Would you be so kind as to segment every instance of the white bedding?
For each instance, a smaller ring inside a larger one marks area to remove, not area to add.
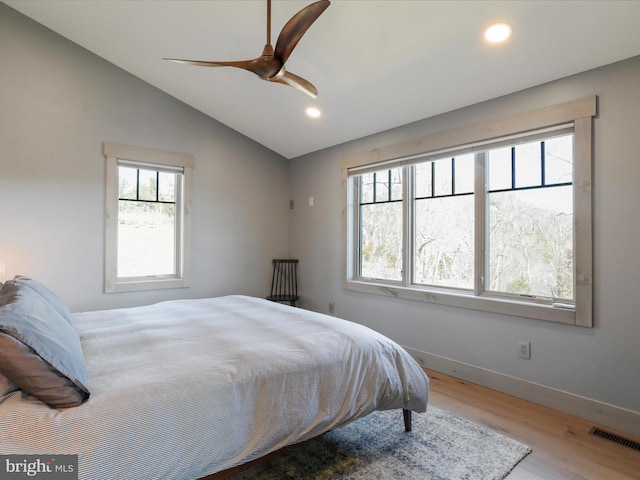
[[[229,468],[322,433],[378,409],[404,408],[419,412],[427,410],[428,379],[416,362],[393,341],[363,326],[328,316],[249,297],[230,296],[210,299],[169,301],[149,306],[72,314],[72,321],[80,335],[87,368],[91,398],[81,406],[57,411],[18,391],[0,398],[0,454],[79,454],[79,475],[81,479],[195,479]],[[399,412],[398,423],[402,429],[402,416]]]

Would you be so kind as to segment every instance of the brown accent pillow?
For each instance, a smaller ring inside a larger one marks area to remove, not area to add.
[[[19,389],[19,388],[9,381],[4,375],[0,374],[0,397],[1,397]]]
[[[4,375],[12,379],[16,386],[15,391],[18,387],[26,392],[31,393],[42,401],[55,408],[61,408],[77,406],[81,404],[88,398],[88,394],[80,389],[72,382],[39,356],[34,350],[10,335],[0,332],[0,351],[2,351],[2,368]]]

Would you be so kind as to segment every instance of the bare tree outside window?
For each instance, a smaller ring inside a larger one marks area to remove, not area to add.
[[[485,253],[475,251],[475,208],[478,192],[474,192],[474,159],[479,155],[485,165],[488,179],[488,190],[480,196],[487,202],[486,261],[487,276],[484,290],[502,293],[570,300],[574,298],[572,170],[573,148],[573,134],[478,153],[440,159],[403,167],[363,174],[359,178],[359,201],[360,277],[400,282],[403,278],[403,225],[402,168],[411,169],[414,195],[411,210],[413,239],[412,282],[419,285],[468,290],[473,290],[475,278],[475,257]]]
[[[568,135],[541,142],[535,142],[512,148],[488,151],[488,162],[491,173],[489,200],[489,282],[487,290],[561,299],[573,299],[573,201],[572,179],[573,135]],[[513,184],[505,188],[508,181],[506,177],[513,178]],[[512,158],[513,162],[505,162],[505,157]]]
[[[423,285],[469,289],[473,288],[474,260],[474,201],[473,188],[474,170],[473,155],[465,155],[460,157],[448,158],[417,164],[414,170],[416,188],[415,203],[414,274],[414,282]]]
[[[402,187],[401,169],[392,169],[363,175],[360,179],[360,273],[361,277],[391,280],[400,280],[402,276]]]

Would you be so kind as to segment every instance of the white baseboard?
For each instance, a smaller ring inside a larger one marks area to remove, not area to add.
[[[532,382],[441,356],[406,347],[404,347],[418,362],[423,367],[508,394],[529,401],[614,429],[640,437],[640,413]]]

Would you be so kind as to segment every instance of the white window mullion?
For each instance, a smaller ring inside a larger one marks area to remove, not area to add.
[[[474,261],[474,294],[478,296],[485,292],[488,279],[487,273],[488,255],[487,249],[488,221],[489,223],[488,210],[488,190],[486,160],[486,153],[482,152],[475,155],[474,206],[474,252],[475,256]]]
[[[347,208],[345,212],[347,228],[345,245],[350,245],[353,247],[348,249],[346,253],[347,260],[346,263],[346,278],[355,278],[359,277],[359,271],[358,267],[360,254],[359,209],[359,177],[348,177],[345,169],[343,180],[346,186],[347,198]]]
[[[174,236],[176,248],[176,251],[181,253],[180,255],[176,255],[175,262],[175,271],[177,276],[181,278],[184,272],[184,258],[183,239],[185,231],[185,202],[183,197],[184,193],[184,176],[180,176],[178,181],[175,186],[176,203],[175,207],[176,213],[176,222]]]
[[[414,283],[414,259],[415,237],[415,204],[414,200],[415,186],[414,181],[415,179],[413,166],[408,166],[403,168],[403,221],[404,225],[403,232],[404,237],[403,240],[403,284],[407,287]]]

